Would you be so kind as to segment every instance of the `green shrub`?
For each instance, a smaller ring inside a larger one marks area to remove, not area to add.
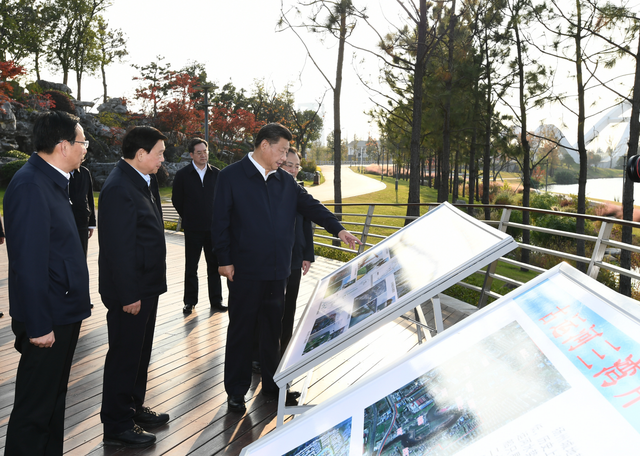
[[[7,186],[15,174],[28,160],[17,160],[6,164],[0,168],[0,179],[3,185]]]
[[[541,187],[541,183],[539,180],[532,177],[530,179],[531,188],[534,189],[538,189]]]
[[[574,171],[566,170],[558,170],[554,173],[554,177],[556,184],[563,185],[570,185],[578,183],[578,175]]]
[[[0,153],[0,157],[7,157],[16,158],[22,160],[26,160],[29,158],[29,154],[16,150],[12,150]]]
[[[315,160],[310,160],[302,159],[301,163],[302,169],[301,167],[301,171],[309,173],[315,173],[317,169],[317,165]]]
[[[209,159],[209,163],[213,166],[219,168],[217,169],[222,169],[226,167],[228,164],[220,160],[216,157],[212,155]]]
[[[356,253],[352,253],[339,250],[328,247],[320,246],[316,245],[314,248],[315,255],[340,261],[347,262],[356,257],[357,255]]]
[[[96,116],[100,122],[107,127],[112,128],[124,128],[128,119],[126,116],[113,112],[104,111]]]
[[[510,191],[502,191],[496,195],[494,202],[494,204],[503,205],[512,205],[513,203],[513,192],[509,190]]]

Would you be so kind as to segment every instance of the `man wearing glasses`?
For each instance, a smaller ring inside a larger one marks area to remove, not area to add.
[[[89,277],[85,256],[77,232],[68,192],[70,172],[79,167],[86,152],[86,140],[78,118],[65,112],[49,111],[40,116],[35,122],[33,130],[33,142],[37,151],[13,177],[4,197],[5,227],[9,265],[9,297],[12,329],[16,337],[15,347],[21,354],[16,377],[15,398],[7,429],[5,455],[62,455],[66,392],[74,353],[78,339],[82,320],[90,316]]]
[[[284,354],[292,336],[298,294],[302,275],[306,275],[315,259],[314,252],[312,223],[307,219],[297,212],[295,222],[295,242],[293,247],[291,263],[291,273],[287,282],[285,295],[284,312],[282,320],[281,353]],[[301,167],[301,157],[299,152],[293,146],[288,151],[287,159],[281,167],[296,179]]]
[[[209,155],[207,140],[195,138],[189,143],[188,148],[192,161],[176,173],[173,185],[172,202],[182,220],[182,226],[184,230],[185,252],[185,274],[183,303],[184,301],[183,314],[191,314],[197,303],[199,286],[197,271],[201,253],[203,248],[207,265],[208,293],[211,309],[215,311],[224,312],[228,309],[222,305],[222,290],[217,259],[213,249],[211,235],[211,226],[214,192],[217,179],[220,170],[208,163]]]

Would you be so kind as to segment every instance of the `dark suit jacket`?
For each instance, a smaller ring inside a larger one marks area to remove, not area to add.
[[[90,226],[96,226],[96,219],[94,206],[93,187],[92,178],[88,169],[81,165],[79,169],[74,171],[69,181],[69,196],[72,203],[72,208],[77,226],[81,228],[87,228]]]
[[[299,186],[291,175],[280,169],[265,181],[247,155],[242,160],[223,169],[218,176],[214,200],[214,212],[212,228],[212,237],[215,251],[221,266],[234,264],[236,276],[251,280],[278,280],[287,278],[290,274],[292,249],[295,238],[294,233],[294,222],[297,212],[322,226],[335,235],[344,229],[331,212]]]
[[[301,269],[303,260],[314,262],[315,260],[313,240],[313,232],[310,220],[306,219],[300,213],[296,214],[295,227],[295,240],[292,254],[291,269]]]
[[[120,160],[108,177],[104,184],[99,197],[98,232],[100,249],[99,254],[99,291],[104,301],[117,301],[123,306],[129,305],[141,299],[155,297],[167,291],[166,278],[166,249],[160,199],[155,175],[151,175],[150,187],[140,174],[124,160]]]
[[[34,153],[23,167],[14,176],[5,194],[4,205],[6,238],[9,261],[9,291],[10,311],[11,317],[25,324],[30,338],[40,337],[51,332],[54,325],[65,325],[79,322],[90,315],[89,277],[86,260],[78,235],[67,191],[68,181],[62,174]]]
[[[191,162],[176,173],[173,185],[172,202],[175,208],[182,219],[182,227],[186,230],[210,231],[212,218],[214,192],[217,179],[220,170],[208,164],[205,173],[204,180],[202,181],[192,162]]]

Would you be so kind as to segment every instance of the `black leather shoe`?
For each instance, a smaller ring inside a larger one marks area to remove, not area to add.
[[[300,393],[296,392],[288,391],[287,392],[285,400],[285,405],[290,406],[294,406],[298,405],[298,398],[300,397]],[[262,393],[268,403],[278,399],[279,391],[272,392],[268,392],[263,390]]]
[[[195,307],[195,305],[187,304],[185,304],[183,308],[183,313],[187,315],[192,313],[192,312]]]
[[[259,374],[261,373],[261,369],[259,361],[252,361],[252,372],[254,373]]]
[[[241,413],[245,413],[246,409],[244,398],[244,396],[228,396],[227,402],[228,404],[228,410],[232,412]]]
[[[135,413],[133,419],[136,424],[141,425],[148,427],[160,426],[168,422],[170,418],[167,413],[158,413],[154,411],[147,407],[143,407],[143,408]]]
[[[228,308],[227,306],[224,306],[220,303],[216,304],[211,304],[211,308],[213,311],[222,312],[227,312]]]
[[[105,445],[112,445],[123,446],[133,448],[143,448],[151,445],[156,441],[156,437],[154,434],[147,432],[138,425],[134,425],[133,428],[118,434],[113,435],[105,434],[103,437],[103,441]]]

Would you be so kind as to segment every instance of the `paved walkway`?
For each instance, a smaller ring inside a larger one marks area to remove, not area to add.
[[[356,173],[344,164],[341,168],[341,179],[342,199],[375,192],[386,189],[386,184],[377,179]],[[334,165],[328,165],[320,167],[325,178],[325,182],[319,186],[307,187],[308,192],[320,201],[334,201]]]

